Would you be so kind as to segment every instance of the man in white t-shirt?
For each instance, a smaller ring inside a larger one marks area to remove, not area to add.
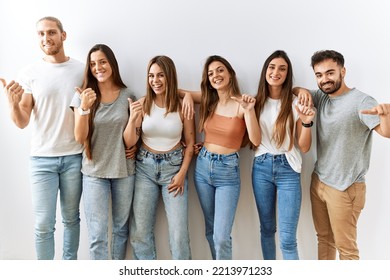
[[[83,80],[84,64],[65,55],[63,44],[66,38],[66,34],[60,21],[53,17],[46,17],[39,20],[36,25],[40,46],[45,55],[42,59],[24,68],[20,73],[18,82],[12,81],[5,86],[9,103],[11,118],[18,128],[24,129],[31,121],[32,129],[30,168],[32,199],[35,218],[35,240],[37,259],[54,259],[54,233],[55,229],[57,197],[59,192],[60,198],[62,221],[64,226],[63,245],[63,259],[77,259],[77,253],[79,245],[80,226],[79,207],[82,189],[81,184],[82,177],[81,172],[82,146],[74,140],[74,115],[69,106],[74,94],[74,88],[81,85]]]

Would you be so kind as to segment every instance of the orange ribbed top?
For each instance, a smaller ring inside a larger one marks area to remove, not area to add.
[[[205,136],[205,142],[222,146],[228,148],[239,150],[241,147],[242,141],[245,134],[246,128],[245,121],[237,116],[232,117],[228,117],[220,115],[214,113],[212,116],[207,119],[204,126]]]

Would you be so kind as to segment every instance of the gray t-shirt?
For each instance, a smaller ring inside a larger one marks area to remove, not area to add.
[[[94,129],[91,140],[92,150],[92,160],[88,159],[84,151],[82,163],[82,173],[91,177],[106,178],[123,178],[135,174],[135,164],[134,160],[126,159],[125,151],[125,147],[123,139],[123,132],[127,124],[129,116],[128,98],[136,99],[128,89],[122,89],[117,99],[111,103],[101,103],[95,114],[94,123]],[[81,100],[79,94],[76,92],[70,106],[76,108],[80,106]]]
[[[312,91],[314,105],[317,109],[317,160],[315,166],[314,171],[322,182],[338,190],[343,191],[355,182],[364,182],[369,166],[372,142],[372,129],[376,127],[380,122],[379,117],[375,115],[364,115],[359,112],[364,109],[370,109],[378,104],[374,98],[354,88],[348,92],[340,96],[334,97],[330,97],[320,90]]]

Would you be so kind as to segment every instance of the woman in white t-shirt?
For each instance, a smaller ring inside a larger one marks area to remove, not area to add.
[[[255,157],[253,162],[252,177],[253,189],[260,220],[261,242],[263,257],[268,260],[276,259],[276,248],[275,241],[276,225],[278,221],[280,246],[284,259],[299,259],[297,247],[296,234],[301,204],[301,193],[300,176],[302,160],[300,152],[307,152],[311,145],[311,130],[315,113],[312,108],[299,105],[292,91],[293,79],[292,65],[285,51],[278,50],[271,54],[265,61],[260,78],[255,109],[260,123],[262,140],[260,145],[255,150]]]
[[[131,113],[128,124],[124,133],[125,145],[131,147],[141,140],[141,145],[137,153],[136,162],[136,174],[133,204],[133,216],[131,224],[131,235],[130,239],[135,259],[156,259],[154,228],[159,197],[161,193],[164,204],[168,222],[170,247],[173,259],[191,259],[188,226],[188,210],[187,203],[188,191],[187,172],[193,155],[195,138],[194,121],[183,117],[181,101],[177,92],[178,85],[175,65],[168,56],[155,56],[149,63],[147,70],[147,91],[145,97],[135,102],[129,100]],[[186,145],[186,149],[181,145],[182,137]]]

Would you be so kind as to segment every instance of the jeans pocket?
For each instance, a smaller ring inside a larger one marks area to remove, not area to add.
[[[182,164],[183,158],[183,154],[180,150],[180,152],[175,153],[170,156],[169,161],[170,165],[175,166],[180,166]]]
[[[137,162],[141,162],[143,161],[145,157],[147,152],[145,150],[141,149],[142,150],[139,150],[136,156],[136,160]]]
[[[294,172],[295,172],[288,161],[286,157],[283,157],[281,161],[281,165],[285,168]]]
[[[39,156],[32,156],[31,155],[30,160],[34,161],[38,161],[43,159],[43,157]]]
[[[235,167],[239,165],[239,158],[237,157],[228,157],[230,158],[226,158],[222,160],[222,164],[225,166],[230,167]]]
[[[254,158],[255,163],[258,163],[259,164],[264,162],[266,158],[266,155],[268,154],[262,154]]]

